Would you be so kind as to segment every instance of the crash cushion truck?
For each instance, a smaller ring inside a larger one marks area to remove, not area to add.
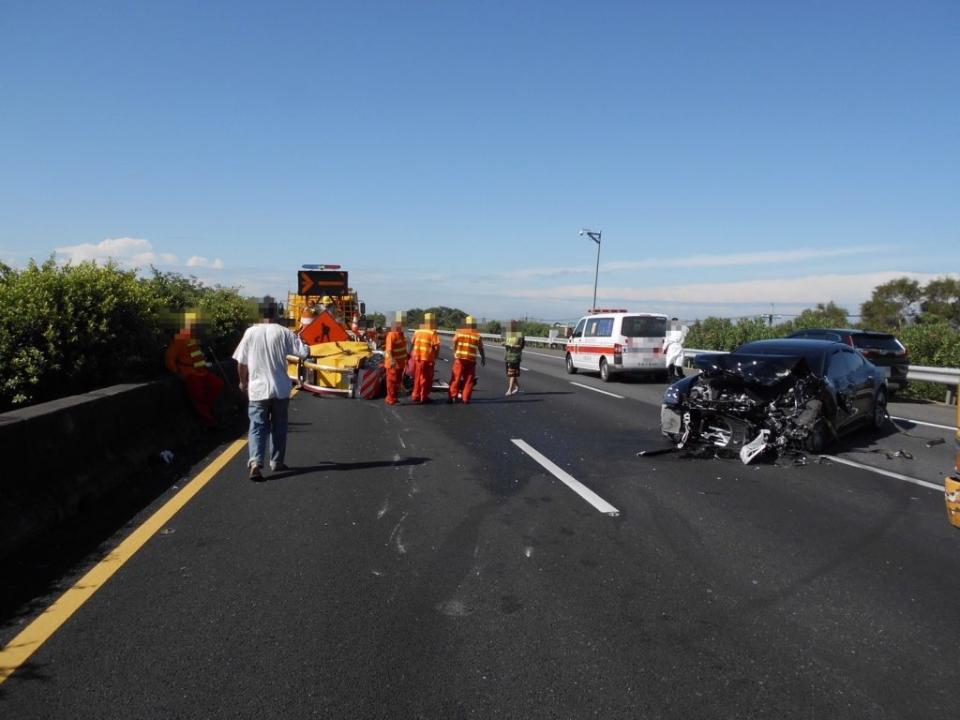
[[[350,332],[347,324],[354,316],[364,314],[365,309],[356,292],[349,287],[347,272],[338,265],[304,265],[298,272],[297,292],[288,294],[287,319],[292,328],[310,348],[310,356],[304,360],[292,356],[288,357],[288,375],[308,392],[371,399],[382,394],[384,385],[383,353],[375,348],[375,344]]]

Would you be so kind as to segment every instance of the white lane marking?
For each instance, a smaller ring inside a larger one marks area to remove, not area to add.
[[[377,511],[377,520],[381,519],[386,513],[389,509],[389,501],[390,500],[386,499],[383,504],[381,508]]]
[[[398,435],[398,439],[402,447],[402,448],[406,449],[406,444],[403,439],[402,436]]]
[[[583,384],[571,381],[570,384],[582,388],[606,395],[616,398],[620,399],[624,399],[626,397],[602,390]]]
[[[956,428],[949,426],[926,422],[908,418],[894,416],[890,416],[892,420],[896,420],[908,422],[918,425],[932,427],[947,430],[952,432],[956,431]]]
[[[619,516],[619,510],[592,491],[523,440],[518,438],[510,441],[527,454],[553,475],[599,511],[610,516]]]
[[[933,490],[944,492],[944,485],[933,483],[908,476],[839,457],[830,455],[821,455],[820,457],[843,464],[872,472],[888,477],[924,487]]]
[[[520,366],[521,371],[528,372],[529,372],[529,369],[526,367]]]

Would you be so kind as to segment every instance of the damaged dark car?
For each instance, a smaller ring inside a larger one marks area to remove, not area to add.
[[[745,464],[765,454],[779,456],[789,452],[820,453],[834,438],[860,426],[882,427],[887,421],[887,374],[848,345],[824,340],[780,339],[750,342],[728,354],[700,354],[694,361],[700,372],[672,384],[665,393],[661,414],[661,430],[679,449],[719,449],[736,453]]]

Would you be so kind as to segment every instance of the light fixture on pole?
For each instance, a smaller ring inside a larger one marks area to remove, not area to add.
[[[597,253],[593,299],[591,310],[596,309],[597,284],[599,267],[599,261],[601,241],[601,231],[594,231],[587,229],[581,229],[579,235],[588,237],[597,244]]]

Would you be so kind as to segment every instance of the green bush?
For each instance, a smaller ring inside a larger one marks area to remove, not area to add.
[[[151,350],[157,339],[155,299],[133,273],[110,265],[99,267],[90,262],[59,267],[50,259],[40,265],[32,261],[25,270],[5,273],[0,283],[0,409],[86,391],[100,385],[126,381],[144,372],[152,363]]]
[[[155,377],[163,371],[163,352],[175,329],[174,316],[188,307],[199,307],[206,322],[202,343],[212,346],[220,357],[231,354],[245,327],[255,318],[255,304],[241,297],[234,288],[206,287],[197,281],[171,273],[154,272],[153,278],[139,279],[135,271],[124,270],[110,263],[103,267],[90,262],[58,266],[52,258],[41,264],[31,261],[23,271],[0,266],[0,411],[87,391],[97,387]]]

